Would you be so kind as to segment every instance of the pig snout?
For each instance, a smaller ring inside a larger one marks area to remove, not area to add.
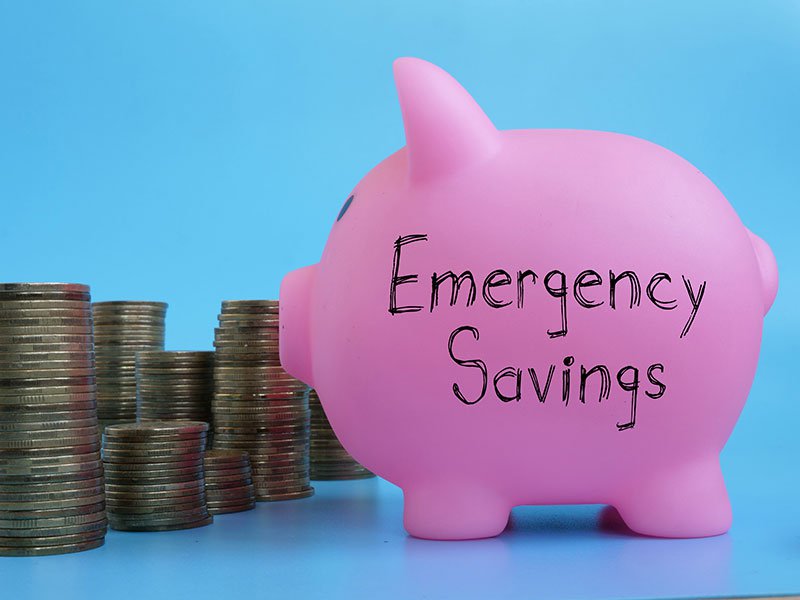
[[[776,297],[778,286],[778,270],[775,257],[769,245],[761,238],[748,229],[749,236],[756,255],[761,275],[762,285],[762,290],[764,301],[764,314],[766,315],[770,309]]]
[[[312,265],[291,272],[286,275],[281,283],[279,310],[280,336],[279,343],[281,364],[290,375],[313,387],[310,339],[310,310],[311,294],[316,272],[316,265]]]

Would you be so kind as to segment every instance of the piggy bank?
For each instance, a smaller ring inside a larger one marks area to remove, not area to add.
[[[381,162],[346,195],[319,263],[286,274],[280,290],[280,356],[285,370],[316,389],[337,436],[357,461],[404,490],[404,526],[411,535],[433,540],[493,537],[505,529],[512,506],[535,504],[599,503],[614,506],[629,528],[641,534],[665,537],[701,537],[725,533],[733,516],[718,459],[744,405],[756,370],[764,317],[777,291],[777,266],[768,244],[747,229],[720,191],[695,166],[658,145],[626,135],[596,131],[534,129],[499,131],[465,90],[442,69],[416,58],[397,59],[394,68],[407,145]]]

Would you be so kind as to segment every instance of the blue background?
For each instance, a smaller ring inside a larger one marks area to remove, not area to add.
[[[597,529],[597,507],[517,508],[510,531],[494,541],[438,545],[404,537],[399,491],[383,482],[320,485],[316,498],[222,518],[202,531],[155,535],[110,534],[104,549],[72,557],[0,561],[0,596],[23,598],[56,591],[63,597],[103,591],[116,581],[126,582],[119,597],[179,595],[171,586],[200,595],[251,588],[262,593],[295,587],[307,595],[353,596],[393,591],[401,596],[500,595],[555,597],[627,597],[800,591],[800,412],[795,384],[798,351],[798,218],[800,214],[800,3],[796,1],[541,2],[495,1],[108,2],[98,1],[0,2],[0,281],[71,281],[91,283],[95,300],[141,299],[169,301],[167,344],[170,349],[210,349],[218,306],[222,299],[275,297],[284,272],[317,261],[329,229],[347,193],[372,166],[405,143],[391,72],[392,59],[409,54],[437,62],[462,82],[500,128],[586,128],[622,132],[653,140],[690,160],[718,185],[747,225],[771,244],[779,263],[782,288],[766,322],[761,364],[747,408],[722,458],[736,513],[731,534],[711,540],[677,541],[647,540]]]

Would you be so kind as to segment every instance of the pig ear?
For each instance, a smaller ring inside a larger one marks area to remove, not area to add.
[[[410,179],[417,181],[428,180],[489,157],[498,150],[500,139],[499,133],[480,107],[456,80],[443,70],[428,62],[414,58],[399,58],[394,63],[394,74],[405,127]]]

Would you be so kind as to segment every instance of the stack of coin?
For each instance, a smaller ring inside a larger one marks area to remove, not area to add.
[[[307,387],[284,371],[280,365],[278,343],[278,302],[273,300],[223,301],[219,327],[215,331],[215,389],[213,405],[215,449],[245,449],[250,455],[257,500],[264,501],[298,499],[313,495],[314,491],[309,479],[309,438],[310,432]]]
[[[118,301],[114,302],[97,302],[92,305],[94,324],[94,338],[96,355],[98,416],[102,427],[113,423],[134,421],[136,417],[136,392],[135,359],[137,351],[164,350],[164,323],[167,304],[159,302]]]
[[[95,548],[103,544],[107,526],[104,501],[102,464],[100,460],[100,440],[96,414],[94,365],[89,287],[76,284],[45,283],[39,284],[0,284],[0,556],[27,556],[70,553]]]
[[[214,352],[199,352],[146,351],[138,353],[136,359],[136,373],[139,421],[162,420],[186,420],[211,422],[211,405],[213,394],[213,378]]]
[[[237,512],[249,510],[255,507],[255,490],[252,480],[252,472],[248,452],[233,450],[210,450],[205,453],[204,463],[205,469],[205,485],[208,508],[211,514],[217,514]]]
[[[318,396],[315,390],[309,390],[309,403],[311,414],[310,461],[310,476],[312,480],[333,480],[360,479],[374,477],[374,474],[357,462],[344,448],[336,436],[324,411]]]
[[[203,422],[181,421],[152,421],[144,423],[127,423],[108,426],[105,431],[103,458],[106,476],[106,497],[109,522],[113,529],[132,531],[162,531],[193,528],[209,524],[213,521],[206,504],[203,459],[208,425]]]

